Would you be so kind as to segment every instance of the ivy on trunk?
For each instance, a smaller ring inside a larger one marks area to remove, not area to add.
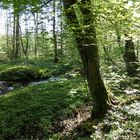
[[[127,39],[125,41],[125,47],[124,58],[126,65],[126,69],[129,76],[135,76],[137,73],[138,64],[136,63],[137,61],[135,51],[134,44],[132,40],[132,38],[131,38],[126,35]]]
[[[106,113],[108,109],[109,105],[109,100],[108,93],[106,89],[100,74],[99,58],[97,42],[96,36],[95,23],[95,19],[89,5],[91,4],[90,1],[91,0],[85,0],[78,4],[78,1],[76,0],[64,0],[64,6],[66,13],[68,21],[68,22],[72,27],[73,32],[74,34],[78,49],[80,53],[81,57],[83,63],[86,76],[88,82],[88,86],[93,100],[93,110],[91,116],[92,120],[94,118],[103,118]],[[76,5],[78,5],[78,11],[79,10],[82,17],[82,22],[83,23],[79,23],[77,15],[75,6],[77,7]]]

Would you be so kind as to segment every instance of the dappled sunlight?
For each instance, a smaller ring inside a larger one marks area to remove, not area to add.
[[[0,27],[0,140],[138,140],[140,136],[140,46],[140,4],[139,0],[85,0],[0,0],[0,14],[1,18]]]
[[[55,127],[56,131],[60,131],[59,128],[60,123],[63,119],[68,117],[69,116],[73,115],[73,111],[77,109],[76,108],[81,106],[84,102],[83,100],[86,95],[82,94],[81,93],[81,97],[79,96],[78,95],[78,91],[72,98],[69,92],[73,86],[76,86],[76,81],[65,80],[64,79],[65,83],[61,82],[60,83],[61,79],[58,83],[54,81],[55,82],[49,82],[45,84],[40,84],[32,86],[21,88],[7,94],[8,95],[2,96],[0,98],[0,105],[3,106],[0,111],[0,118],[2,129],[1,127],[1,132],[6,131],[8,131],[6,133],[2,135],[4,138],[8,138],[13,137],[18,138],[19,134],[30,138],[30,134],[31,135],[35,138],[40,138],[39,134],[41,133],[42,135],[47,136],[47,133],[53,133],[53,128],[51,127]],[[59,126],[51,126],[58,120],[57,124]],[[17,134],[13,133],[10,133],[11,130],[15,130]],[[32,131],[31,132],[27,129],[36,129]],[[7,120],[9,115],[10,117],[10,121]],[[39,127],[41,125],[42,129],[41,131]],[[24,134],[23,133],[19,130],[23,130]],[[26,124],[26,127],[23,126]],[[4,109],[7,108],[6,110]],[[8,124],[8,129],[7,127]]]

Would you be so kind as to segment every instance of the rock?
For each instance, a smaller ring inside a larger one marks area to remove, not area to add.
[[[9,92],[10,91],[14,90],[14,87],[8,87]]]
[[[3,93],[0,89],[0,95],[4,94]]]
[[[26,66],[13,66],[15,67],[11,67],[4,70],[0,71],[0,78],[2,81],[15,82],[25,82],[23,83],[27,82],[40,78],[40,74],[38,70],[32,67]]]
[[[7,87],[7,83],[4,81],[0,81],[0,95],[4,94],[8,89]]]

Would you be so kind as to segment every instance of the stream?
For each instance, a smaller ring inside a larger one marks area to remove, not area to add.
[[[139,115],[140,115],[140,102],[138,101],[135,102],[129,105],[126,105],[122,108],[130,114]],[[6,82],[2,81],[0,81],[0,95],[3,95],[9,92],[10,91],[14,91],[12,90],[17,89],[13,86],[7,86]],[[55,77],[54,76],[50,77],[50,78],[46,80],[34,81],[30,82],[27,84],[25,85],[30,85],[32,86],[44,83],[47,83],[51,81],[57,81],[61,79],[60,77]],[[136,89],[132,90],[125,90],[126,94],[134,96],[138,96],[136,95],[140,96],[137,94],[140,93],[140,92],[139,90],[135,90]],[[22,83],[21,86],[23,86]]]
[[[56,81],[60,79],[60,77],[55,77],[53,76],[48,79],[46,80],[33,81],[26,84],[17,83],[20,85],[18,86],[24,86],[27,85],[25,86],[30,85],[32,86],[44,83],[47,83],[51,81]],[[8,84],[4,81],[0,81],[0,95],[2,95],[14,90],[15,89],[17,88],[15,87],[10,85],[9,87]]]
[[[29,83],[29,85],[36,85],[44,83],[47,83],[51,81],[55,81],[59,80],[59,77],[55,77],[53,76],[48,79],[46,80],[37,81]]]

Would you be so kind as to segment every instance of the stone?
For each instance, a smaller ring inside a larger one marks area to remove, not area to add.
[[[0,81],[0,95],[4,94],[8,89],[7,87],[7,83],[4,81]]]

